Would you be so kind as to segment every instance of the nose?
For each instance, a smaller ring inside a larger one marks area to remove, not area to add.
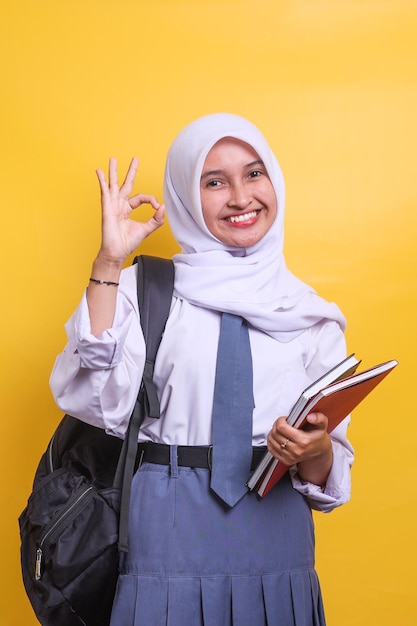
[[[234,182],[231,186],[229,199],[227,203],[230,208],[236,208],[242,210],[246,209],[250,204],[252,200],[252,197],[243,181]]]

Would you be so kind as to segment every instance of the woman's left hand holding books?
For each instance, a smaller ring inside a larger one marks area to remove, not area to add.
[[[290,466],[297,464],[299,477],[305,481],[324,487],[331,469],[333,456],[331,439],[327,431],[328,421],[326,416],[322,413],[311,413],[307,418],[307,424],[301,429],[294,428],[288,424],[285,417],[280,417],[275,421],[269,434],[267,442],[269,451],[285,465]]]

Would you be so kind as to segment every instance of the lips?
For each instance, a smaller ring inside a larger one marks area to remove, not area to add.
[[[232,216],[224,218],[224,220],[233,224],[242,224],[249,223],[256,219],[260,212],[260,210],[254,210],[256,211],[251,211],[246,213]]]

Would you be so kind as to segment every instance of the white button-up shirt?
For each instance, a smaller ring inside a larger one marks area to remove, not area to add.
[[[98,337],[92,336],[85,294],[77,309],[66,325],[68,343],[64,351],[57,357],[50,380],[51,389],[61,410],[123,438],[137,396],[145,360],[145,348],[137,304],[136,267],[132,266],[122,271],[113,326]],[[179,445],[211,445],[211,421],[217,348],[221,318],[218,312],[196,306],[174,297],[164,335],[156,359],[154,377],[161,403],[161,419],[145,419],[140,432],[140,440]],[[270,429],[277,416],[287,415],[301,392],[313,381],[345,357],[346,351],[344,335],[336,322],[324,322],[314,326],[287,343],[282,343],[253,328],[249,328],[254,378],[253,446],[264,446]],[[312,507],[324,511],[329,511],[347,501],[350,496],[350,467],[353,461],[353,450],[346,437],[348,417],[331,434],[334,455],[333,466],[324,491],[319,487],[299,480],[295,466],[291,470],[292,486],[307,497]]]

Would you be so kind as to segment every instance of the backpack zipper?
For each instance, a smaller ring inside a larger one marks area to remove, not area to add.
[[[61,531],[73,521],[77,517],[79,513],[85,506],[85,497],[89,501],[94,494],[94,487],[90,485],[86,485],[70,497],[65,508],[57,518],[50,523],[50,527],[45,527],[45,533],[42,537],[36,552],[35,567],[35,580],[41,580],[41,569],[43,552],[43,548],[49,543],[53,543],[54,539],[58,537]]]
[[[52,473],[54,471],[53,460],[53,446],[56,433],[56,431],[55,431],[52,437],[48,447],[49,468],[49,471]]]

